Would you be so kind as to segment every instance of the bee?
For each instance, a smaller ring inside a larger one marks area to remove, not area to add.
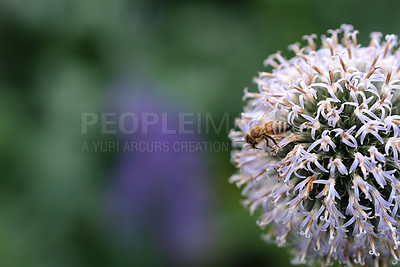
[[[266,123],[262,126],[260,125],[261,119],[259,123],[251,129],[245,137],[245,142],[249,144],[251,148],[262,150],[256,147],[256,145],[265,139],[267,146],[273,148],[273,147],[269,145],[269,139],[280,149],[279,145],[271,135],[281,134],[288,131],[292,129],[292,126],[286,122],[282,121],[270,121]]]

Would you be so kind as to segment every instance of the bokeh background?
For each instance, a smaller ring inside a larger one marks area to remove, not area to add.
[[[83,112],[113,112],[120,113],[169,112],[168,127],[178,129],[177,116],[178,112],[209,113],[218,124],[228,112],[230,128],[243,107],[241,99],[244,87],[254,88],[252,78],[263,69],[262,62],[270,54],[280,50],[288,56],[287,45],[301,40],[303,35],[312,33],[321,34],[344,23],[352,24],[360,30],[359,41],[366,46],[370,31],[400,34],[399,1],[301,1],[297,0],[249,1],[114,0],[38,0],[34,1],[0,0],[0,158],[1,166],[0,195],[0,266],[290,266],[289,252],[264,243],[260,237],[262,232],[240,204],[240,191],[227,180],[235,171],[230,162],[230,151],[198,152],[137,152],[123,153],[106,148],[102,151],[82,151],[83,142],[150,141],[176,142],[201,141],[228,142],[226,130],[205,132],[204,127],[195,135],[163,135],[159,123],[146,134],[118,135],[103,135],[99,124],[89,128],[87,135],[81,132],[81,117]],[[204,116],[198,119],[204,125]]]

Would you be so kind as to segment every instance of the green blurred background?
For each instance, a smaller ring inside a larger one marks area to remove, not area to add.
[[[221,1],[104,0],[0,0],[0,156],[1,168],[0,201],[0,266],[160,266],[168,264],[178,266],[290,266],[289,252],[263,242],[260,237],[262,232],[240,204],[240,191],[227,180],[235,171],[230,162],[230,151],[190,153],[191,163],[185,163],[181,156],[168,154],[168,160],[162,153],[125,155],[114,152],[81,152],[82,142],[98,140],[118,140],[118,136],[102,135],[98,125],[86,135],[81,134],[81,112],[123,112],[136,107],[134,103],[150,101],[147,112],[154,106],[159,111],[209,112],[217,122],[228,112],[232,128],[234,118],[241,112],[243,104],[241,100],[244,87],[254,88],[250,80],[263,69],[262,62],[270,54],[280,50],[287,56],[287,45],[301,40],[303,35],[312,33],[321,34],[344,23],[352,24],[360,31],[359,42],[367,45],[370,31],[400,34],[399,2],[345,1]],[[118,170],[134,165],[142,159],[147,169],[128,169],[121,173],[133,173],[129,184],[119,184]],[[228,142],[226,129],[218,133],[200,133],[197,140]],[[178,166],[159,174],[147,170],[171,164]],[[151,181],[140,195],[135,189],[143,181]],[[183,209],[181,203],[196,203]],[[196,174],[192,181],[184,176]],[[128,207],[119,214],[118,207]]]

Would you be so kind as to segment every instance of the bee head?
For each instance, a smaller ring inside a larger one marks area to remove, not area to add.
[[[250,134],[248,134],[245,136],[245,140],[251,147],[252,148],[254,149],[258,143],[254,140]]]

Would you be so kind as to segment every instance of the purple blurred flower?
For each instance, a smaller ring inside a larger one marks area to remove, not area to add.
[[[110,181],[110,187],[107,196],[108,213],[111,218],[113,232],[123,244],[141,247],[145,242],[154,251],[150,252],[161,261],[181,264],[199,260],[204,254],[209,241],[210,230],[209,220],[211,201],[210,191],[207,179],[209,177],[204,154],[191,152],[176,152],[172,147],[175,142],[201,141],[201,136],[194,134],[179,135],[178,130],[178,114],[176,107],[180,106],[176,100],[170,101],[159,94],[142,92],[127,97],[125,93],[117,91],[114,104],[120,112],[132,112],[138,115],[140,122],[141,114],[150,112],[157,113],[161,119],[163,111],[168,113],[168,129],[177,129],[177,134],[163,134],[161,122],[148,127],[148,132],[144,134],[141,124],[134,135],[119,135],[120,152],[116,167]],[[145,151],[136,151],[122,152],[123,145],[130,142],[140,142],[145,145]],[[154,151],[156,142],[161,143],[162,151]],[[130,127],[127,122],[126,128]],[[174,105],[175,109],[170,108]]]

